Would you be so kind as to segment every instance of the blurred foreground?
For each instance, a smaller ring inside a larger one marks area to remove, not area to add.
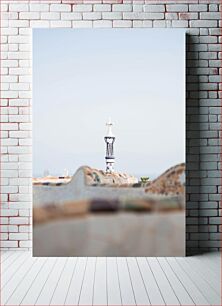
[[[185,256],[185,164],[180,164],[168,170],[152,182],[140,182],[135,178],[126,174],[107,174],[100,170],[85,167],[81,167],[72,178],[53,178],[35,179],[33,189],[33,222],[34,226],[33,233],[33,256]]]

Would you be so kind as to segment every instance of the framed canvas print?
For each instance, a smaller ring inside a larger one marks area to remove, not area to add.
[[[33,256],[185,256],[185,55],[185,31],[181,29],[33,29],[33,36]]]

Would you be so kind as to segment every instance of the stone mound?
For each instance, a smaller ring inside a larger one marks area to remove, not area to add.
[[[92,186],[96,185],[112,186],[121,187],[132,185],[138,182],[137,178],[131,175],[123,173],[116,173],[118,172],[110,173],[106,173],[105,171],[91,168],[87,166],[84,166],[83,168],[85,179],[85,181],[86,185],[90,185]]]
[[[182,163],[172,167],[165,172],[153,181],[147,183],[146,186],[145,192],[148,193],[170,195],[174,194],[175,195],[184,194],[185,192],[185,163]]]

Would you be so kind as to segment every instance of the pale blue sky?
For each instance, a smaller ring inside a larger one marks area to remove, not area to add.
[[[147,175],[151,177],[155,177],[170,167],[185,160],[185,31],[180,29],[34,29],[33,35],[33,176],[42,175],[45,170],[49,170],[50,174],[62,174],[65,167],[72,175],[80,165],[87,165],[101,169],[105,169],[105,146],[104,137],[106,130],[105,124],[109,116],[114,123],[113,131],[116,137],[114,150],[116,159],[115,170],[138,175]]]

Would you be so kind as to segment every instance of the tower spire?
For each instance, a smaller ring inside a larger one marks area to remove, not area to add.
[[[106,171],[107,173],[111,173],[114,171],[113,166],[115,161],[114,152],[114,145],[115,137],[112,131],[113,122],[112,124],[110,117],[108,121],[106,124],[107,128],[107,132],[105,137],[104,137],[106,145],[106,154],[105,158],[106,162]]]

